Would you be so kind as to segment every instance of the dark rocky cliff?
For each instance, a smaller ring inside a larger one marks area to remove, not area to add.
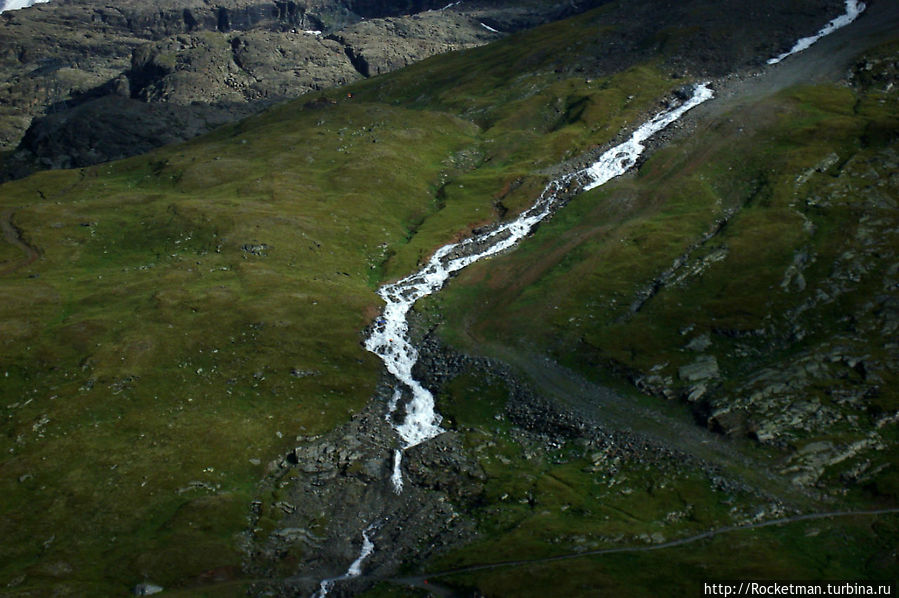
[[[281,0],[267,1],[225,0],[213,3],[190,0],[169,0],[151,4],[127,0],[112,5],[91,0],[67,0],[4,13],[0,23],[0,151],[17,150],[2,164],[3,178],[17,178],[37,169],[82,166],[130,155],[164,143],[187,139],[232,119],[241,118],[277,101],[396,69],[438,53],[480,45],[501,36],[480,25],[486,20],[507,32],[544,23],[603,3],[599,0],[576,2],[469,2],[443,11],[443,0]],[[121,134],[90,141],[73,133],[114,121]]]

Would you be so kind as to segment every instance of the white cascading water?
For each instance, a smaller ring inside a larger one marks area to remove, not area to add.
[[[821,29],[815,35],[799,39],[789,51],[768,60],[767,64],[775,64],[790,56],[806,49],[823,37],[832,33],[837,30],[850,24],[864,11],[866,7],[865,3],[857,0],[845,0],[846,13],[835,18],[830,21]]]
[[[335,582],[350,579],[360,576],[362,572],[361,566],[364,561],[374,550],[374,544],[370,539],[368,533],[372,531],[373,525],[370,525],[362,531],[363,543],[360,553],[356,560],[350,565],[347,571],[343,575],[321,581],[319,589],[313,596],[313,598],[325,598]]]
[[[402,476],[401,461],[403,451],[441,433],[441,417],[435,410],[433,395],[412,377],[412,369],[418,358],[418,352],[409,342],[406,315],[416,301],[440,289],[451,274],[478,260],[508,249],[529,233],[535,225],[548,216],[558,199],[558,192],[574,180],[582,182],[581,191],[591,190],[624,173],[635,165],[644,148],[645,141],[678,119],[689,110],[713,97],[715,93],[705,84],[695,86],[692,97],[680,106],[660,113],[636,130],[629,140],[603,153],[597,161],[585,169],[563,176],[548,184],[534,205],[516,219],[489,232],[440,248],[421,270],[397,282],[383,286],[378,293],[387,303],[365,343],[365,348],[380,357],[390,373],[411,391],[413,398],[407,403],[405,418],[395,427],[404,447],[395,451],[391,480],[397,493],[402,492]],[[857,0],[846,0],[846,14],[833,19],[815,35],[798,40],[790,51],[768,60],[767,64],[776,64],[788,56],[805,50],[819,39],[853,22],[867,6]],[[362,563],[375,549],[368,536],[370,526],[363,531],[363,545],[360,554],[343,576],[323,580],[314,598],[325,598],[335,581],[360,576]],[[402,396],[402,386],[397,385],[388,404],[387,418],[390,422]],[[473,246],[478,248],[476,252],[467,253]]]
[[[412,393],[400,423],[393,422],[403,447],[395,452],[392,480],[397,493],[402,489],[401,461],[402,451],[442,433],[441,418],[436,412],[432,394],[413,378],[412,370],[418,358],[418,352],[409,340],[407,314],[416,301],[440,289],[451,275],[472,263],[510,248],[532,231],[534,226],[548,216],[559,199],[559,192],[576,180],[583,184],[583,190],[592,189],[624,173],[633,166],[643,151],[646,140],[675,121],[692,108],[713,97],[713,92],[705,85],[698,85],[689,99],[678,107],[660,113],[637,129],[627,141],[607,151],[592,165],[582,170],[565,175],[549,183],[533,206],[513,221],[503,224],[492,230],[457,243],[441,247],[421,270],[394,283],[383,286],[378,293],[387,303],[365,343],[366,348],[380,357],[391,374]],[[387,417],[391,422],[402,395],[402,386],[397,386],[388,407]]]
[[[407,313],[417,300],[439,290],[451,275],[472,263],[510,248],[529,233],[535,225],[547,217],[559,199],[559,192],[576,179],[582,183],[582,190],[593,189],[632,168],[644,149],[643,142],[678,119],[687,111],[713,97],[713,91],[704,84],[695,87],[692,97],[680,106],[660,113],[636,130],[630,139],[606,152],[589,167],[563,176],[547,185],[534,205],[514,220],[485,233],[440,248],[420,271],[394,283],[383,286],[378,293],[386,302],[382,316],[378,318],[365,344],[366,348],[380,357],[390,373],[411,391],[411,396],[402,423],[393,425],[402,442],[402,448],[395,451],[391,480],[397,494],[402,491],[401,451],[434,437],[442,432],[440,415],[436,412],[433,395],[412,377],[412,369],[418,358],[418,351],[409,343]],[[363,545],[360,555],[343,576],[323,580],[314,598],[325,598],[335,582],[359,576],[362,562],[372,553],[374,546],[368,536],[370,525],[363,533]],[[390,422],[402,396],[402,387],[398,385],[388,405],[387,417]]]

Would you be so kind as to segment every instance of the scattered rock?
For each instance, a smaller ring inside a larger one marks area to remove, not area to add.
[[[132,594],[136,596],[145,596],[154,595],[163,592],[164,588],[160,586],[150,583],[145,582],[137,585],[132,589]]]
[[[699,358],[692,363],[678,368],[678,377],[687,382],[695,382],[703,380],[713,379],[719,377],[719,370],[716,357],[712,355],[706,355]]]
[[[243,252],[258,256],[267,256],[267,251],[271,248],[268,244],[262,243],[248,243],[242,245],[241,248]]]
[[[685,349],[701,353],[709,348],[712,344],[709,333],[707,333],[694,337],[685,347]]]

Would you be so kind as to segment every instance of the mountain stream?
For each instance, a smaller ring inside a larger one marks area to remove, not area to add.
[[[395,450],[391,481],[396,493],[402,493],[402,455],[405,450],[441,434],[441,416],[435,411],[434,396],[413,377],[412,370],[418,358],[418,352],[409,340],[407,314],[416,301],[439,290],[453,274],[481,259],[495,255],[514,246],[557,208],[564,192],[573,184],[579,184],[581,192],[596,188],[630,170],[645,149],[644,142],[677,120],[689,110],[714,97],[713,91],[705,83],[694,87],[692,95],[680,105],[657,114],[638,128],[628,140],[606,151],[590,166],[561,176],[547,184],[533,206],[511,221],[457,243],[449,244],[438,249],[422,269],[398,281],[382,286],[378,292],[386,304],[365,342],[366,349],[378,355],[398,383],[388,404],[386,417],[397,432],[402,447]],[[767,61],[770,66],[806,49],[821,38],[853,22],[867,7],[857,0],[845,0],[846,13],[833,19],[815,35],[798,40],[790,50]],[[335,582],[361,576],[361,564],[375,550],[369,535],[373,528],[370,524],[362,533],[363,542],[360,554],[344,575],[322,581],[315,598],[324,598]],[[405,393],[409,395],[402,414],[396,413]]]

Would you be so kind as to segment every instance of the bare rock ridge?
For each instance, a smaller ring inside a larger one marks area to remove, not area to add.
[[[169,0],[150,4],[128,0],[108,4],[92,0],[70,0],[2,13],[0,25],[0,151],[18,150],[2,165],[3,178],[18,178],[38,169],[78,167],[136,154],[160,145],[187,139],[276,102],[396,69],[438,53],[484,44],[501,36],[480,25],[485,20],[508,32],[554,20],[604,3],[599,0],[575,2],[468,2],[444,11],[442,1],[275,0],[271,1],[226,0],[214,4],[197,0]]]

